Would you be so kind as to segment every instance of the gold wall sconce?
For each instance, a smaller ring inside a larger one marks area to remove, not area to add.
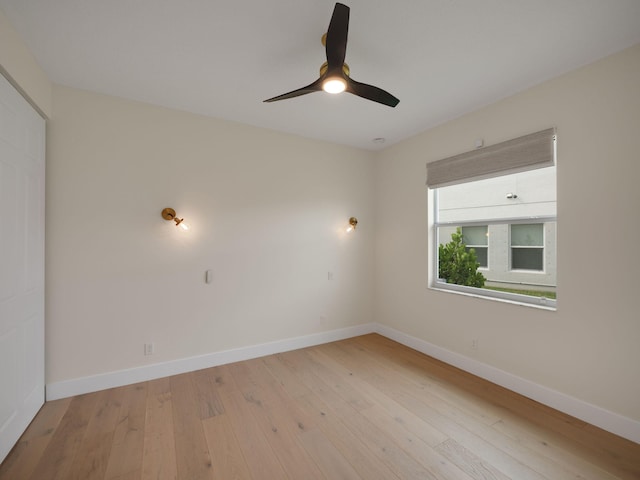
[[[358,220],[354,217],[350,217],[349,221],[349,225],[346,229],[346,233],[349,233],[355,230],[357,226],[358,222]]]
[[[177,226],[184,230],[189,230],[190,226],[181,218],[178,218],[176,213],[174,209],[170,208],[164,208],[161,214],[164,219],[169,221],[173,220]]]

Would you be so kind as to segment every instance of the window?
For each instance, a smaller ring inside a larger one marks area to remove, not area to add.
[[[466,251],[474,250],[476,255],[477,260],[481,268],[488,268],[488,226],[473,226],[461,227],[462,236],[462,240],[466,247]]]
[[[430,213],[430,226],[434,243],[431,247],[433,257],[430,287],[555,308],[556,296],[556,194],[555,129],[545,131],[435,162],[427,163],[428,182],[433,209]],[[459,269],[451,267],[451,262],[461,262]],[[475,254],[475,264],[473,256],[468,254],[473,250]],[[444,259],[438,258],[440,252]]]
[[[540,271],[544,270],[543,259],[544,250],[543,231],[543,224],[518,224],[511,226],[511,268],[514,269]]]

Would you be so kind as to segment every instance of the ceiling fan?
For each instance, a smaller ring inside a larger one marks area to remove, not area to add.
[[[399,103],[399,99],[384,90],[374,86],[355,81],[349,76],[350,70],[345,61],[350,8],[343,4],[336,2],[327,32],[321,39],[326,48],[326,56],[327,60],[320,68],[320,77],[311,84],[293,91],[268,99],[263,102],[271,102],[288,99],[323,90],[332,94],[340,93],[344,91],[369,100],[389,106],[394,107]]]

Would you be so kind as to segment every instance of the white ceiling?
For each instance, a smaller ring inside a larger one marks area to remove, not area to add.
[[[266,99],[314,82],[325,58],[320,39],[328,25],[335,2],[327,0],[23,0],[0,0],[0,5],[51,80],[55,83],[362,148],[378,149],[632,45],[640,42],[640,0],[343,0],[351,9],[347,59],[353,79],[381,87],[401,99],[395,110],[348,94],[333,96],[322,92],[274,103],[262,103]],[[372,142],[377,136],[387,139],[384,145]]]

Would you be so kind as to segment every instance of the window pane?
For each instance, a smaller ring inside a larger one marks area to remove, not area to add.
[[[543,246],[543,224],[518,224],[511,226],[511,246]]]
[[[433,225],[436,251],[432,285],[441,289],[466,292],[489,297],[522,301],[522,295],[532,298],[523,302],[539,305],[541,296],[549,300],[542,304],[546,306],[555,306],[556,290],[556,194],[555,167],[547,168],[437,188],[434,193]],[[471,263],[467,252],[474,249],[476,262]],[[517,298],[511,296],[518,293]]]
[[[516,270],[520,269],[527,270],[534,270],[543,271],[543,248],[512,248],[512,269]]]
[[[487,226],[472,226],[468,227],[462,227],[463,241],[466,245],[480,246],[484,245],[488,245]]]
[[[480,267],[487,268],[488,266],[488,248],[486,247],[467,247],[466,250],[468,251],[472,249],[475,251],[477,259],[480,265]]]
[[[438,204],[438,214],[437,221],[449,223],[484,220],[497,221],[508,218],[524,218],[552,216],[556,216],[556,190],[555,167],[476,181],[468,183],[437,188]]]

